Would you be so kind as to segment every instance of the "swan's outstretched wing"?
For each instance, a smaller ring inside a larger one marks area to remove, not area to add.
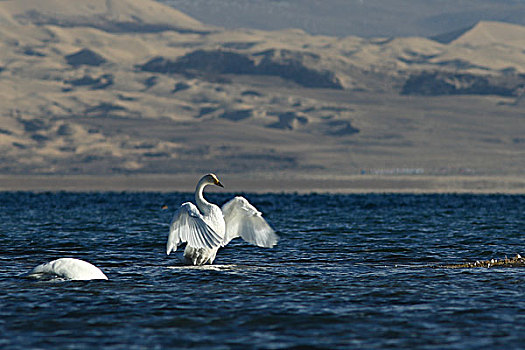
[[[222,237],[215,232],[205,221],[195,205],[189,202],[188,202],[181,205],[181,206],[175,213],[171,223],[170,231],[167,242],[167,251],[168,256],[172,251],[176,251],[178,245],[185,242],[192,247],[197,248],[209,248],[209,249],[217,247],[222,243]]]
[[[226,225],[226,233],[222,245],[227,245],[233,238],[240,237],[246,241],[261,247],[272,247],[278,242],[278,237],[273,230],[265,220],[260,212],[243,197],[238,196],[223,205],[222,210]]]

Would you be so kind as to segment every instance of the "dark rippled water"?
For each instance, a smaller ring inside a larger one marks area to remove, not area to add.
[[[423,195],[246,195],[264,214],[282,238],[275,249],[256,248],[237,239],[219,251],[215,267],[189,268],[179,265],[175,256],[165,256],[165,243],[172,210],[182,202],[192,198],[191,194],[127,193],[67,193],[0,193],[0,349],[151,349],[174,348],[217,349],[388,349],[523,349],[525,345],[525,268],[459,269],[430,268],[440,264],[504,257],[524,252],[525,196]],[[36,265],[60,257],[75,257],[94,263],[108,275],[109,281],[82,281],[42,282],[19,277]],[[219,204],[230,196],[213,194],[207,197]],[[161,210],[162,204],[169,204],[170,210]]]

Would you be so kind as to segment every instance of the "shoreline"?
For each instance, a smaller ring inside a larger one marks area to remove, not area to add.
[[[270,193],[298,193],[302,194],[315,193],[363,194],[370,193],[461,193],[484,194],[525,194],[525,177],[515,176],[454,176],[410,175],[354,175],[331,177],[327,175],[310,175],[304,174],[218,174],[225,186],[225,192]],[[59,191],[78,192],[192,192],[198,179],[202,174],[147,174],[143,175],[0,175],[0,191],[5,192],[23,191],[36,192],[55,192]]]

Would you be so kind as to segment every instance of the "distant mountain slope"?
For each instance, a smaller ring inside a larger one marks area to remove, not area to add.
[[[170,7],[151,0],[9,0],[0,3],[0,173],[163,173],[207,171],[211,168],[240,173],[249,171],[358,173],[363,169],[415,169],[429,172],[460,173],[466,168],[482,174],[503,170],[514,174],[524,169],[520,159],[524,130],[520,128],[525,80],[525,57],[520,26],[483,22],[446,44],[422,37],[396,38],[375,38],[315,36],[296,29],[273,32],[254,30],[230,30],[206,26]],[[486,162],[487,153],[495,162]]]
[[[438,1],[418,0],[327,0],[323,1],[313,0],[260,0],[256,1],[236,0],[157,0],[168,4],[208,24],[229,28],[249,28],[265,30],[277,30],[289,28],[298,28],[317,35],[376,37],[422,36],[429,37],[469,27],[480,21],[500,21],[525,25],[525,0],[442,0]]]
[[[520,47],[525,47],[525,26],[499,22],[481,21],[457,38],[451,43],[458,45],[486,46],[491,45],[500,45]]]
[[[4,0],[1,4],[2,12],[10,14],[12,19],[21,24],[33,23],[39,25],[56,25],[64,27],[92,27],[115,32],[129,31],[140,32],[151,32],[167,30],[202,31],[207,31],[206,27],[196,20],[174,9],[149,0],[137,0],[133,1],[121,0],[106,0],[74,1],[74,4],[66,4],[60,0],[20,0],[14,1]]]
[[[451,32],[442,33],[430,37],[430,39],[434,40],[443,44],[449,44],[463,35],[474,27],[474,25],[472,25],[465,28],[458,29],[450,31]]]

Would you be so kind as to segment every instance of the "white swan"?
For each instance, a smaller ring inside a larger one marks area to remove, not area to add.
[[[108,280],[107,276],[97,267],[85,261],[72,258],[61,258],[37,266],[28,273],[27,277],[39,278],[44,277],[58,277],[73,280],[90,280],[97,279]]]
[[[192,202],[185,202],[175,213],[171,223],[170,231],[167,242],[167,254],[177,250],[177,246],[185,242],[187,243],[184,253],[186,262],[193,265],[212,264],[219,248],[226,245],[234,238],[241,237],[246,241],[261,247],[272,247],[278,242],[278,237],[274,231],[262,217],[261,213],[243,197],[236,197],[223,205],[222,209],[204,199],[203,191],[206,186],[213,185],[224,187],[214,174],[207,174],[201,178],[196,187],[195,196],[196,207]]]

